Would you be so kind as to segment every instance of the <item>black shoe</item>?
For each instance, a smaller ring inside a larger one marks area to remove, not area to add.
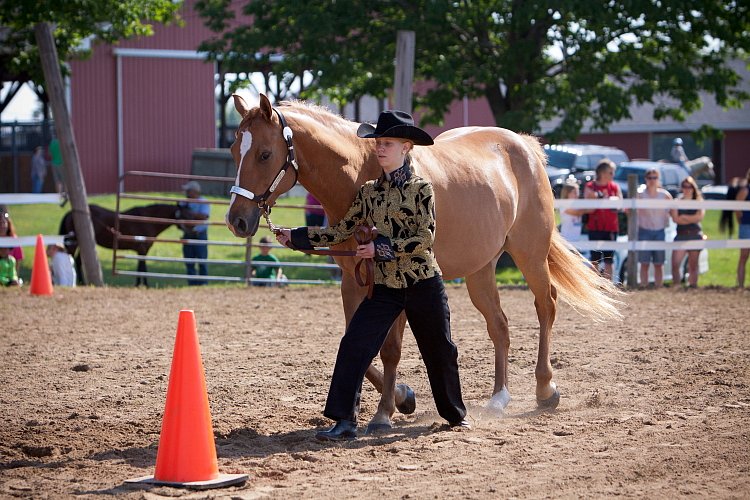
[[[340,420],[330,429],[326,431],[321,431],[317,432],[315,437],[319,440],[324,441],[346,441],[355,440],[357,437],[357,426],[356,422],[345,420]]]
[[[453,428],[458,428],[467,429],[467,430],[471,429],[471,425],[466,419],[462,419],[461,421],[449,423],[450,427]]]

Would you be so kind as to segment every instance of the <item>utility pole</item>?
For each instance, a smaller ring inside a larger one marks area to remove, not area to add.
[[[96,250],[96,243],[88,205],[85,185],[81,171],[72,125],[65,100],[64,89],[59,60],[50,24],[42,22],[35,25],[35,33],[50,103],[53,111],[55,126],[63,158],[63,174],[67,192],[71,205],[76,236],[82,259],[85,282],[91,285],[104,286],[101,267]]]
[[[415,31],[397,31],[396,65],[394,83],[394,108],[412,114],[412,92],[414,73]]]

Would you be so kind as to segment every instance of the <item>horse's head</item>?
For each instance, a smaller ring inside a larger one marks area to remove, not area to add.
[[[296,181],[296,166],[292,144],[292,133],[279,111],[275,112],[266,96],[261,94],[259,107],[251,109],[242,97],[234,94],[234,106],[243,118],[235,134],[235,141],[231,147],[231,152],[237,167],[237,177],[231,191],[232,196],[226,218],[226,223],[231,232],[237,237],[249,237],[256,233],[263,210],[272,206],[278,196],[292,188]]]

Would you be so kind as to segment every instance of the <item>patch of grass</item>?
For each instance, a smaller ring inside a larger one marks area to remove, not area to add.
[[[61,208],[55,205],[20,205],[9,207],[17,232],[21,235],[58,234],[60,221],[70,207]],[[699,285],[733,287],[736,282],[736,268],[739,252],[735,249],[714,249],[709,251],[709,272],[700,276]],[[111,286],[132,286],[135,280],[133,276],[113,275],[112,250],[97,246],[97,250],[102,267],[105,283]],[[209,227],[209,240],[240,243],[244,241],[233,236],[224,225],[225,206],[212,205],[210,221],[218,223]],[[275,207],[271,216],[275,224],[287,227],[304,225],[304,215],[301,209]],[[320,280],[332,280],[332,270],[297,267],[288,267],[283,271],[291,279]],[[210,245],[209,258],[213,260],[245,260],[245,247]],[[329,262],[326,256],[310,256],[287,249],[276,248],[272,251],[281,261],[323,263]],[[156,242],[148,256],[178,258],[183,257],[181,244]],[[516,267],[504,267],[497,270],[496,277],[498,285],[518,285],[526,282]],[[709,210],[703,223],[704,231],[711,240],[727,239],[718,230],[719,211]],[[209,266],[209,275],[244,277],[245,273],[244,264],[219,265],[215,264]],[[148,261],[149,272],[184,274],[184,264]],[[28,283],[30,278],[34,247],[26,247],[20,275]],[[98,195],[90,197],[89,202],[114,210],[116,203],[116,195]],[[155,287],[185,286],[185,279],[149,278],[149,285]],[[135,270],[137,261],[118,258],[117,269]],[[181,235],[180,230],[173,226],[159,236],[165,239],[178,239]],[[150,201],[122,199],[121,210],[134,206],[150,204]],[[305,200],[301,197],[288,197],[279,201],[279,205],[303,205]],[[257,244],[261,236],[273,236],[261,220],[261,226],[253,242]],[[148,193],[155,196],[180,196],[174,193]],[[135,255],[128,251],[120,251],[117,255]],[[226,201],[226,198],[208,197],[209,199]],[[257,248],[252,248],[252,254],[257,253]]]

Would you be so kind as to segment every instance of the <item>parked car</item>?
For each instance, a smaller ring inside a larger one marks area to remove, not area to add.
[[[561,189],[567,179],[572,176],[582,185],[591,180],[595,177],[595,167],[603,158],[607,158],[618,164],[629,159],[626,153],[619,149],[606,146],[586,144],[565,143],[561,144],[545,145],[544,150],[548,157],[547,172],[555,197],[559,198]]]
[[[715,185],[711,184],[702,187],[701,189],[704,199],[711,200],[726,200],[728,192],[729,186],[727,185]]]
[[[673,163],[661,162],[646,160],[635,160],[619,163],[615,171],[614,180],[620,187],[622,191],[623,197],[628,197],[628,178],[629,174],[638,174],[638,186],[645,185],[645,173],[649,170],[653,168],[657,169],[660,173],[660,180],[662,187],[668,191],[675,198],[680,191],[680,187],[681,183],[688,175],[684,168],[679,165]]]

